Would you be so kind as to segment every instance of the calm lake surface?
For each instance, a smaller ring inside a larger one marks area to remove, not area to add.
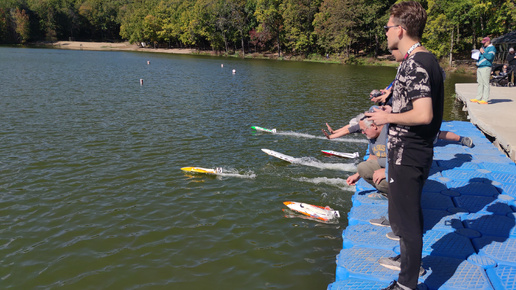
[[[345,179],[354,172],[358,160],[322,156],[321,149],[364,154],[367,145],[364,137],[358,134],[338,140],[326,140],[320,132],[326,121],[338,129],[371,104],[366,95],[373,89],[386,87],[395,76],[395,68],[258,60],[250,60],[146,53],[78,51],[0,47],[1,86],[0,93],[0,288],[30,289],[325,289],[335,278],[335,258],[342,246],[341,234],[346,225],[354,187],[346,186]],[[341,212],[339,224],[325,224],[286,215],[283,202],[289,200],[329,206]],[[454,83],[475,81],[474,76],[449,75],[446,84],[446,120],[465,120],[460,108],[453,105]],[[224,173],[219,176],[188,174],[179,169],[185,166],[222,167]],[[291,164],[264,154],[261,147],[302,158],[303,164]],[[250,129],[252,125],[278,129],[278,134],[258,133]]]

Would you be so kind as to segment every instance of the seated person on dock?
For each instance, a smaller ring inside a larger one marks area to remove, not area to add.
[[[327,122],[326,125],[329,133],[322,129],[323,134],[329,139],[332,139],[342,137],[352,133],[360,132],[359,120],[365,116],[361,113],[355,117],[348,122],[350,123],[339,129],[334,131]],[[450,141],[454,141],[459,143],[464,146],[472,148],[474,145],[472,140],[470,137],[466,137],[460,136],[452,132],[448,131],[440,131],[437,137],[442,140]]]
[[[358,122],[362,133],[369,139],[369,158],[365,161],[361,162],[357,167],[357,173],[348,177],[347,182],[348,185],[355,185],[361,177],[362,178],[378,190],[380,195],[381,193],[385,198],[389,191],[388,183],[386,179],[387,155],[387,145],[388,126],[383,125],[378,126],[372,121],[367,118],[364,118]]]

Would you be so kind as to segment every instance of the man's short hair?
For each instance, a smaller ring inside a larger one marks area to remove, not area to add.
[[[408,1],[406,2],[401,2],[393,5],[390,9],[390,15],[393,19],[394,24],[402,26],[406,31],[408,36],[421,41],[427,18],[427,14],[425,10],[420,3],[412,1]]]
[[[363,124],[367,127],[366,128],[372,127],[370,126],[374,124],[374,123],[371,119],[366,117],[367,118],[365,118],[361,120],[365,123]]]

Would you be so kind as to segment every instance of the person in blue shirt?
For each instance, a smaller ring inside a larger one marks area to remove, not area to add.
[[[483,46],[480,50],[480,55],[478,60],[476,64],[478,68],[477,69],[477,82],[478,84],[477,95],[475,99],[470,99],[470,101],[480,104],[488,104],[489,97],[490,91],[490,78],[491,74],[492,66],[496,53],[496,49],[491,43],[491,39],[488,37],[484,37],[482,41]]]

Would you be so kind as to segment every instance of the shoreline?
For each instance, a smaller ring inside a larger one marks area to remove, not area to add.
[[[227,55],[214,51],[200,51],[196,49],[182,48],[145,48],[141,47],[136,44],[131,44],[127,41],[118,43],[104,42],[70,41],[58,41],[50,43],[34,43],[33,45],[49,47],[59,49],[80,50],[103,51],[126,51],[175,54],[203,55],[214,56],[241,57],[238,53],[231,55]],[[302,61],[328,63],[345,64],[343,59],[332,57],[326,58],[322,56],[315,59],[289,55],[278,57],[276,53],[265,52],[261,53],[254,53],[248,52],[244,58],[259,59],[284,60],[291,61]],[[397,63],[387,55],[376,58],[368,57],[356,57],[354,64],[360,65],[379,66],[388,66],[397,67]],[[468,75],[472,75],[476,74],[476,67],[469,65],[459,65],[451,67],[442,63],[440,64],[446,72],[450,72]]]
[[[105,51],[131,51],[154,52],[164,53],[181,54],[195,54],[198,50],[190,49],[181,49],[175,48],[171,49],[155,48],[144,48],[140,47],[136,44],[131,44],[128,42],[115,43],[105,42],[94,42],[72,41],[58,41],[53,43],[43,45],[59,49],[82,50]]]

